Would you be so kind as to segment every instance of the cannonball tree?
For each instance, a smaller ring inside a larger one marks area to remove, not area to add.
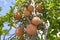
[[[9,12],[7,12],[5,16],[1,16],[0,19],[0,36],[3,35],[4,35],[4,36],[3,40],[56,40],[60,40],[60,37],[57,36],[57,34],[60,30],[60,0],[16,0],[16,4],[12,7],[11,5],[10,8]],[[10,34],[8,33],[12,28],[13,27],[16,29],[14,35],[12,33],[12,36],[6,39],[5,39],[5,35],[6,35]],[[8,22],[9,24],[7,25],[11,28],[8,30],[2,30],[2,29],[4,25],[3,24],[4,22]],[[16,27],[16,24],[18,24],[18,22],[22,22],[17,26],[19,27]]]

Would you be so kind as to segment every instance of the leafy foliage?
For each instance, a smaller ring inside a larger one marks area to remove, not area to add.
[[[2,11],[2,7],[0,7],[0,11]]]
[[[48,19],[50,23],[50,26],[48,30],[48,34],[47,37],[49,40],[60,40],[60,38],[59,37],[57,37],[57,33],[60,31],[60,0],[44,0],[44,1],[36,0],[35,3],[36,4],[36,8],[38,4],[42,3],[43,6],[43,12],[41,16],[41,12],[39,16],[42,19],[46,22]],[[20,20],[18,22],[21,22],[22,20],[25,19],[24,14],[23,14],[26,9],[26,8],[30,4],[30,1],[27,0],[16,0],[16,3],[15,6],[12,7],[11,5],[10,8],[9,12],[7,12],[5,16],[2,16],[0,17],[0,35],[3,35],[3,34],[8,34],[8,30],[2,30],[3,27],[4,27],[4,24],[3,24],[4,22],[8,22],[9,23],[8,26],[10,26],[10,27],[15,27],[16,25],[13,24],[16,24],[17,22],[16,20],[14,20],[14,16],[15,14],[14,13],[15,8],[17,9],[17,11],[21,11],[23,16],[22,17],[23,19]],[[28,24],[27,21],[24,21],[22,25],[25,26]],[[39,26],[39,30],[40,28],[42,29],[42,31],[45,31],[43,30],[43,27],[42,27],[43,25],[38,25]],[[0,7],[0,12],[3,9]],[[37,15],[39,12],[36,12]],[[50,30],[55,29],[53,31]],[[37,39],[40,40],[40,38]],[[55,35],[56,37],[53,36]],[[42,28],[41,27],[42,27]],[[59,30],[59,31],[58,31]],[[13,39],[14,39],[14,38]],[[12,39],[11,40],[12,40]]]

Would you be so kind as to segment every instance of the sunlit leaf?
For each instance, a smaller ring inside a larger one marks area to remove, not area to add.
[[[6,29],[2,31],[4,35],[5,34],[8,34],[8,30]]]
[[[2,11],[2,7],[0,7],[0,11]]]

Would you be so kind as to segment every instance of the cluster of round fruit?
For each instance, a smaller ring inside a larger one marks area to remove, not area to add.
[[[38,26],[41,22],[40,18],[38,17],[33,17],[31,23],[26,26],[26,32],[30,35],[35,35],[36,34],[38,29],[37,28],[37,24]],[[20,28],[17,28],[16,31],[16,35],[18,36],[22,36],[24,34],[24,30],[21,26]]]
[[[25,17],[29,17],[32,13],[34,9],[35,8],[31,5],[29,5],[27,9],[24,13],[24,14]],[[22,14],[19,10],[18,12],[16,12],[14,19],[16,20],[20,20],[22,18]],[[38,5],[36,9],[38,12],[42,12],[42,5]]]
[[[25,32],[27,32],[27,34],[31,35],[35,35],[36,34],[38,29],[37,30],[37,25],[41,24],[41,19],[40,18],[36,16],[37,17],[33,17],[31,21],[31,23],[26,25],[26,31]],[[26,17],[30,17],[30,16],[32,13],[34,9],[34,8],[31,4],[30,7],[29,5],[27,9],[24,13],[25,18]],[[21,36],[25,33],[24,32],[24,28],[20,27],[18,28],[16,28],[16,36]],[[19,12],[17,12],[14,18],[16,20],[20,20],[22,18],[22,14]],[[42,10],[42,6],[40,4],[37,8],[37,11],[41,12],[40,11]]]

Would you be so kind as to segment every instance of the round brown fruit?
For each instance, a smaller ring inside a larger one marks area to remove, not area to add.
[[[31,5],[30,6],[29,4],[28,9],[31,13],[34,9],[35,8]]]
[[[16,32],[15,30],[16,36],[23,36],[24,32],[23,28],[16,28]]]
[[[27,9],[24,13],[25,17],[29,17],[30,15],[30,13]]]
[[[20,20],[22,17],[20,12],[16,12],[16,13],[14,17],[15,20]]]
[[[37,25],[41,23],[41,21],[39,17],[33,17],[32,20],[32,24]]]
[[[29,35],[35,35],[37,32],[37,27],[35,25],[31,24],[29,24],[28,26],[27,24],[27,29],[26,30]]]
[[[38,5],[37,10],[38,12],[42,12],[42,5]]]

